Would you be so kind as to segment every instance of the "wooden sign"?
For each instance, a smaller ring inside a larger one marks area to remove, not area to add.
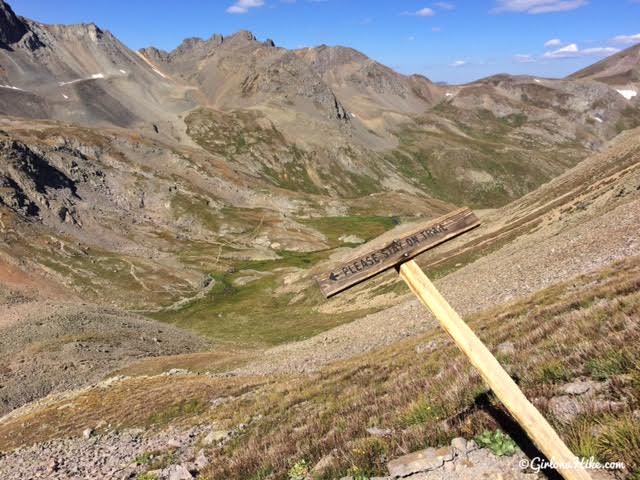
[[[397,266],[399,275],[423,304],[430,309],[440,324],[470,361],[507,409],[523,428],[540,451],[544,453],[566,480],[590,480],[590,475],[543,416],[527,398],[489,350],[448,303],[412,258],[420,253],[479,225],[479,221],[470,209],[464,208],[434,220],[405,236],[381,248],[373,249],[367,253],[351,260],[315,278],[326,297],[331,296],[390,268]]]
[[[473,212],[467,208],[462,208],[439,218],[428,222],[400,238],[382,247],[350,260],[325,273],[314,277],[324,295],[328,298],[334,295],[416,256],[460,234],[478,226],[480,222]]]

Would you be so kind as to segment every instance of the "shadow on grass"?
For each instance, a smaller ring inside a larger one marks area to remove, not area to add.
[[[501,429],[510,436],[529,459],[540,458],[544,463],[549,459],[536,447],[527,434],[517,422],[500,406],[494,405],[493,398],[494,398],[490,392],[484,392],[477,396],[475,400],[475,404],[476,408],[482,410],[495,420]],[[545,469],[540,471],[548,480],[563,480],[563,477],[554,469]]]

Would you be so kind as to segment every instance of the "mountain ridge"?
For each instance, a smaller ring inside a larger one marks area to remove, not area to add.
[[[611,85],[627,86],[631,85],[637,87],[640,83],[640,43],[625,49],[587,67],[571,74],[566,78],[577,79],[581,79],[592,78]]]

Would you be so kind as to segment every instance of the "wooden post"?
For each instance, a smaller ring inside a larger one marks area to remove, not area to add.
[[[398,269],[400,276],[423,304],[431,310],[442,326],[468,358],[500,400],[523,428],[540,451],[544,453],[566,480],[590,480],[590,476],[577,459],[543,416],[528,400],[512,379],[488,349],[446,301],[415,261],[411,260],[400,265]]]
[[[315,277],[322,292],[328,298],[395,267],[402,278],[425,306],[432,311],[442,326],[468,358],[500,400],[523,428],[540,451],[544,453],[566,480],[590,480],[590,476],[542,415],[527,399],[515,383],[487,348],[445,300],[412,258],[480,225],[480,221],[470,209],[462,208],[428,222],[383,246],[373,247],[367,252],[350,259]]]

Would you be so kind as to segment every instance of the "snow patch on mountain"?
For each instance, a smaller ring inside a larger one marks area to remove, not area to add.
[[[617,89],[617,92],[628,100],[629,100],[637,95],[637,91],[632,89]]]

